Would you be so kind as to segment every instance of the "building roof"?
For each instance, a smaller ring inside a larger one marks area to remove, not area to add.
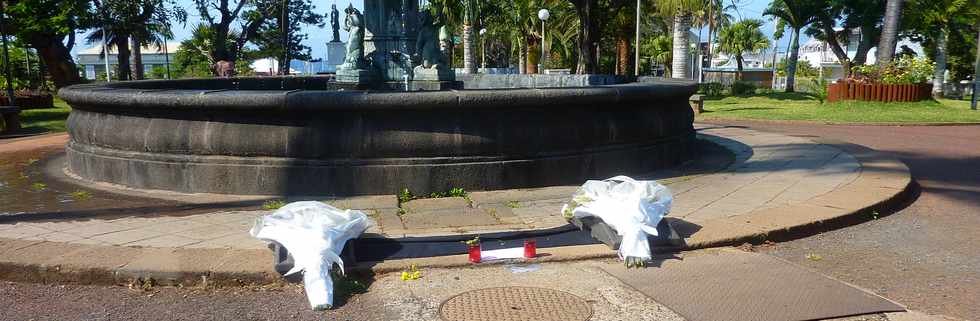
[[[103,51],[102,44],[97,42],[95,45],[78,51],[78,55],[101,55]],[[164,50],[163,45],[159,48],[153,44],[149,46],[143,46],[141,50],[143,55],[158,54],[163,54]],[[180,47],[180,42],[167,42],[166,47],[168,53],[171,54],[175,53]],[[111,44],[108,44],[109,55],[116,55],[118,52],[115,46]]]

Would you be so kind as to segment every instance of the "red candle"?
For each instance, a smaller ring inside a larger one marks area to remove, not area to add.
[[[469,255],[469,261],[473,263],[480,263],[481,261],[481,248],[480,244],[474,244],[472,245],[468,245]]]
[[[536,257],[536,241],[532,239],[528,240],[525,240],[524,245],[524,257],[527,258],[532,258]]]

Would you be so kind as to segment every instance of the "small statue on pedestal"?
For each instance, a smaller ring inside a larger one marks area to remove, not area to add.
[[[420,27],[416,43],[416,53],[420,56],[421,64],[415,67],[414,74],[416,80],[430,80],[445,81],[454,79],[453,73],[449,66],[447,57],[442,49],[441,38],[442,21],[436,17],[428,10],[423,10],[420,21]]]
[[[331,42],[340,42],[339,37],[339,28],[340,30],[339,21],[339,13],[337,9],[336,4],[333,4],[331,9],[330,16],[330,20],[332,31],[332,38]]]
[[[337,67],[337,82],[371,84],[376,76],[370,68],[370,63],[365,59],[364,40],[365,35],[363,15],[355,8],[351,4],[346,10],[345,29],[350,35],[346,46],[346,54],[344,63]]]

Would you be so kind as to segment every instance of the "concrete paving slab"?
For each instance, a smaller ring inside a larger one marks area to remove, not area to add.
[[[674,226],[685,239],[687,248],[700,248],[763,240],[771,233],[847,216],[887,202],[904,193],[910,180],[907,167],[894,159],[871,152],[849,153],[835,147],[803,138],[760,133],[744,129],[728,128],[723,130],[707,129],[699,131],[701,137],[731,148],[733,157],[726,167],[664,179],[675,192],[675,209],[670,219],[682,218]],[[107,273],[119,265],[142,260],[133,266],[149,269],[155,264],[179,267],[169,260],[176,258],[193,260],[195,255],[208,255],[206,262],[224,260],[214,266],[193,268],[206,270],[221,267],[238,278],[251,273],[268,281],[271,257],[265,243],[251,238],[247,233],[257,217],[272,212],[267,210],[217,211],[210,213],[176,216],[132,217],[0,224],[0,265],[5,253],[37,245],[48,239],[84,247],[75,250],[62,262],[85,267],[98,266],[100,258]],[[405,215],[400,217],[394,195],[375,197],[329,200],[337,206],[364,209],[379,223],[372,232],[378,237],[458,235],[462,233],[487,233],[493,231],[530,230],[565,225],[558,209],[578,186],[560,186],[537,189],[469,193],[471,204],[462,198],[421,199],[403,204]],[[538,250],[552,255],[541,261],[616,256],[614,252],[600,245]],[[467,265],[465,256],[380,263],[368,268],[379,270],[413,261],[442,265]],[[214,251],[246,254],[240,257],[217,256]],[[141,253],[157,255],[161,258],[140,258]],[[105,259],[118,251],[118,259]]]

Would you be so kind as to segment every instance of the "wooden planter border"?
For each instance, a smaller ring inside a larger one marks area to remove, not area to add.
[[[851,82],[839,82],[828,85],[828,102],[847,100],[871,101],[882,102],[914,102],[929,99],[931,96],[931,85],[925,83],[917,84],[871,84]]]

